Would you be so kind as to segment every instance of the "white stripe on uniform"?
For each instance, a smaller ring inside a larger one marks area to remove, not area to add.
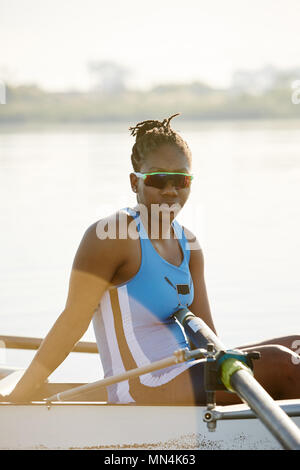
[[[150,364],[152,362],[145,355],[138,342],[134,332],[132,321],[132,315],[129,303],[128,293],[126,284],[118,288],[117,289],[122,320],[125,338],[126,341],[134,360],[138,367]],[[140,376],[140,381],[144,386],[155,387],[165,384],[174,378],[192,365],[191,363],[180,363],[159,376],[154,376],[153,374],[149,373]]]
[[[109,292],[107,290],[102,297],[100,305],[105,332],[112,363],[112,369],[113,375],[116,375],[125,372],[124,365],[121,356],[117,340],[116,335],[114,324],[114,318],[110,298]],[[117,396],[120,403],[125,403],[134,402],[134,400],[131,396],[129,392],[129,384],[128,380],[117,383]]]

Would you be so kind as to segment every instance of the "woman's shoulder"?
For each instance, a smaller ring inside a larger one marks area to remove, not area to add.
[[[74,266],[89,266],[91,270],[98,269],[99,266],[109,263],[117,266],[123,263],[126,259],[128,240],[128,232],[132,218],[128,215],[120,211],[113,213],[95,221],[88,226],[84,233],[77,251],[74,262]]]
[[[131,226],[135,226],[135,224],[131,224],[134,218],[134,213],[128,210],[121,209],[115,212],[96,221],[89,226],[86,231],[86,235],[97,240],[107,241],[107,243],[128,239],[130,234],[129,235],[129,230]]]
[[[197,250],[201,250],[201,246],[199,242],[199,241],[195,235],[191,230],[184,226],[182,226],[183,231],[189,245],[189,249],[192,251]]]
[[[190,254],[190,258],[189,265],[191,272],[195,272],[194,271],[198,272],[203,272],[204,266],[204,257],[203,253],[202,248],[197,238],[192,231],[188,229],[185,227],[183,227],[184,233],[189,245]]]

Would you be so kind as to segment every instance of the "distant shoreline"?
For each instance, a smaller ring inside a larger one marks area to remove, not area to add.
[[[124,133],[129,135],[129,126],[136,122],[128,118],[123,120],[105,121],[89,123],[85,122],[18,122],[0,122],[0,133],[30,132],[43,132],[50,133],[87,131],[90,132],[105,132]],[[180,132],[181,130],[196,131],[219,127],[224,128],[237,128],[244,129],[256,127],[267,129],[282,128],[289,129],[293,128],[297,130],[300,128],[300,117],[285,118],[253,119],[201,119],[185,119],[182,115],[182,119],[178,120],[174,128]]]
[[[207,122],[209,123],[224,122],[295,120],[300,120],[300,90],[293,88],[291,79],[278,79],[273,87],[258,93],[250,90],[239,90],[234,88],[224,89],[214,89],[199,83],[180,85],[173,85],[157,87],[147,92],[128,90],[118,93],[106,93],[96,92],[82,93],[70,92],[52,93],[44,91],[35,86],[6,87],[4,104],[0,105],[0,126],[8,125],[19,126],[33,125],[70,126],[120,126],[124,123],[131,124],[149,119],[156,119],[161,120],[173,114],[181,113],[172,126],[180,127],[185,120],[191,123]]]

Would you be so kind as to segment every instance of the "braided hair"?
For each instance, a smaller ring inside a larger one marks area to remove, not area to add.
[[[187,144],[178,133],[173,130],[170,125],[170,122],[174,117],[179,115],[179,113],[173,115],[170,117],[163,120],[162,122],[154,120],[149,120],[141,122],[132,127],[129,128],[132,136],[136,137],[136,141],[132,149],[131,159],[134,171],[139,171],[142,163],[145,159],[147,154],[157,149],[164,144],[169,144],[174,145],[180,149],[190,160],[191,158],[191,152]]]

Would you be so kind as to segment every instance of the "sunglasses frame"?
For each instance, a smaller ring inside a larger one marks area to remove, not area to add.
[[[133,172],[136,176],[145,180],[147,176],[158,175],[181,175],[190,177],[190,182],[193,180],[194,176],[188,173],[174,172],[165,172],[160,171],[156,172],[144,173],[137,172]],[[182,188],[180,189],[185,189],[183,188]]]

